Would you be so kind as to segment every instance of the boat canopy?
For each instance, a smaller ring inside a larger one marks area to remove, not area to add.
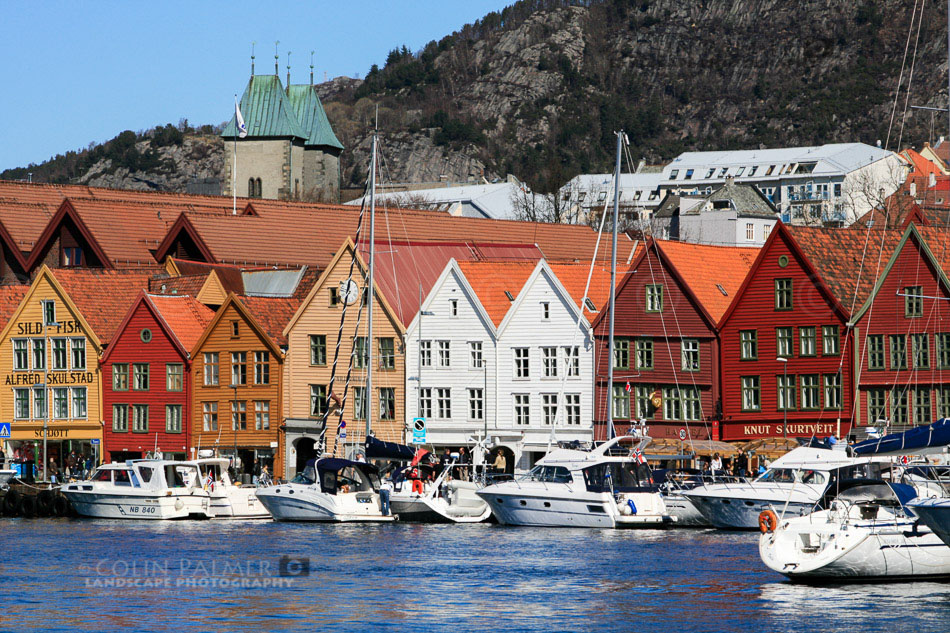
[[[950,445],[950,419],[945,418],[925,427],[917,427],[901,433],[889,434],[880,438],[866,440],[851,447],[856,455],[877,455],[881,456],[896,455],[921,454],[939,452],[946,446]]]
[[[313,459],[308,462],[308,467],[312,467],[315,465],[316,469],[322,473],[328,471],[337,472],[347,467],[352,467],[372,473],[378,472],[378,468],[371,464],[364,462],[360,462],[339,458],[321,458],[319,459]]]
[[[386,442],[370,436],[366,438],[365,446],[366,458],[370,458],[400,460],[411,461],[415,454],[415,450],[411,447],[393,442]]]

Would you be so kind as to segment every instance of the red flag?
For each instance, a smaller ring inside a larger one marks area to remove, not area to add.
[[[630,393],[632,389],[631,385],[632,384],[628,381],[625,386],[625,391],[628,393]]]

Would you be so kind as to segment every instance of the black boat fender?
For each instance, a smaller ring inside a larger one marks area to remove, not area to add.
[[[4,497],[2,510],[5,515],[10,516],[16,516],[19,510],[20,493],[15,490],[9,490]]]

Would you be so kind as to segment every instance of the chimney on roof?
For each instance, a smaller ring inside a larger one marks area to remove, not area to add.
[[[916,197],[917,190],[916,186],[916,182],[911,182],[909,187],[910,191],[909,192],[911,197]]]
[[[936,176],[935,172],[930,172],[929,176],[928,183],[929,188],[934,188],[936,184]]]
[[[734,176],[730,175],[725,178],[725,186],[729,186],[734,184]]]

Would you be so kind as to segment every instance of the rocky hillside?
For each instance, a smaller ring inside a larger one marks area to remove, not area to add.
[[[542,192],[552,190],[578,172],[610,170],[613,159],[614,130],[626,129],[635,159],[660,162],[686,149],[720,149],[852,141],[885,141],[915,1],[911,0],[537,0],[523,0],[416,52],[396,47],[382,66],[371,68],[363,81],[341,77],[320,86],[328,115],[344,146],[344,186],[360,186],[365,180],[371,124],[378,104],[384,162],[384,180],[421,181],[515,174]],[[943,3],[925,0],[910,104],[946,105],[946,15]],[[178,186],[175,174],[193,175],[187,140],[159,171],[127,174],[104,163],[80,175],[81,181],[127,185],[130,176]],[[931,114],[908,114],[902,142],[916,145],[931,138]],[[224,160],[204,158],[199,173],[219,171]],[[899,135],[899,119],[890,134],[892,148]],[[902,95],[910,74],[905,71]]]

